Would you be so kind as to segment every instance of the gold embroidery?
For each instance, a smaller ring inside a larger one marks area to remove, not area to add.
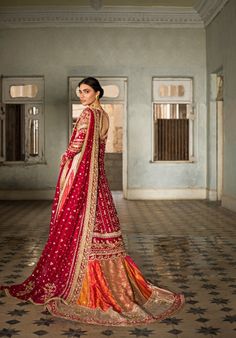
[[[80,125],[79,123],[76,127],[76,128],[78,131],[82,129],[87,129],[88,127],[88,123],[85,123]]]
[[[45,284],[44,288],[43,288],[45,292],[44,299],[45,300],[46,300],[52,297],[54,294],[56,290],[56,287],[54,283],[48,283],[46,284]]]
[[[85,138],[81,145],[81,151],[77,151],[79,150],[75,144],[76,148],[72,148],[74,143],[70,143],[68,149],[76,152],[76,154],[73,158],[73,161],[69,171],[68,170],[68,160],[64,165],[60,180],[60,193],[57,207],[55,211],[55,217],[57,217],[62,207],[61,202],[65,189],[67,185],[72,172],[76,173],[77,170],[80,164],[84,152],[86,147],[85,146],[87,141],[88,135],[88,133],[85,133]],[[83,112],[81,118],[78,119],[74,128],[76,128],[80,126],[81,122],[89,120],[88,125],[90,122],[90,111],[86,108]]]
[[[94,259],[101,260],[115,259],[118,257],[125,257],[126,253],[124,245],[122,238],[118,238],[118,239],[115,243],[109,242],[96,242],[93,238],[93,242],[91,247],[91,251],[89,256],[89,260],[96,260]]]
[[[84,141],[85,136],[87,131],[88,125],[88,121],[90,114],[86,108],[82,113],[80,118],[78,119],[74,129],[76,129],[76,134],[73,141],[71,141],[68,147],[68,150],[76,152],[82,148]]]
[[[184,304],[184,295],[172,293],[166,294],[166,299],[162,299],[160,295],[161,289],[157,287],[150,286],[152,293],[148,300],[141,307],[134,303],[132,308],[120,313],[113,310],[111,306],[106,312],[98,308],[90,308],[76,304],[65,305],[61,300],[51,302],[46,306],[52,314],[62,318],[65,318],[83,323],[106,325],[113,326],[132,326],[136,324],[140,324],[151,323],[155,321],[161,321],[167,317],[170,317],[180,310]]]
[[[122,251],[123,242],[121,238],[113,244],[105,239],[99,244],[93,236],[93,231],[96,207],[96,198],[97,168],[96,156],[98,151],[97,144],[98,139],[95,133],[93,144],[89,176],[89,185],[87,207],[85,219],[84,223],[83,236],[80,242],[80,246],[75,261],[75,271],[73,271],[72,284],[68,286],[69,290],[66,300],[69,304],[65,305],[61,299],[49,301],[47,305],[48,310],[54,315],[85,323],[126,326],[130,325],[153,322],[157,320],[161,320],[171,315],[181,308],[184,302],[184,296],[169,292],[163,293],[162,289],[149,285],[151,291],[151,295],[145,304],[142,300],[140,305],[135,303],[131,306],[120,313],[116,311],[115,312],[111,306],[107,311],[103,311],[97,308],[94,309],[83,306],[79,306],[77,303],[88,263],[89,254],[94,255],[99,254],[103,258],[102,254],[107,253],[109,248],[113,254],[108,258],[113,260],[115,251],[117,248],[117,254],[125,254]],[[95,129],[97,129],[97,119],[96,112],[94,112],[95,122]],[[107,278],[106,273],[104,270],[104,277]],[[94,241],[91,246],[92,239]],[[112,262],[109,259],[108,263]]]
[[[35,286],[35,282],[33,281],[31,281],[26,285],[25,290],[23,290],[17,293],[17,296],[23,296],[29,293],[33,290]]]
[[[116,237],[121,236],[121,232],[120,230],[116,232],[107,233],[103,233],[95,232],[93,233],[93,237],[102,238],[112,238]]]
[[[115,243],[109,242],[98,242],[94,241],[92,244],[92,248],[95,249],[100,249],[98,250],[104,249],[104,250],[108,248],[113,249],[119,247],[125,248],[124,247],[124,245],[122,239],[118,239]]]
[[[85,270],[88,260],[89,253],[92,239],[93,229],[95,222],[95,217],[97,197],[98,167],[98,157],[99,145],[98,141],[99,131],[97,112],[93,110],[89,110],[93,112],[94,120],[94,130],[92,151],[91,158],[90,170],[89,175],[89,182],[87,198],[87,205],[84,222],[83,233],[79,244],[80,248],[77,254],[75,265],[75,270],[73,273],[71,285],[68,285],[69,292],[66,300],[71,303],[76,303],[81,289],[82,285],[83,278],[85,274]]]
[[[71,152],[72,151],[76,152],[80,149],[83,144],[83,140],[81,141],[77,141],[71,144],[68,148]]]

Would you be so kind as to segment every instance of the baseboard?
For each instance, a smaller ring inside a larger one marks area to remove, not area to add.
[[[158,199],[162,200],[181,199],[206,199],[206,189],[128,189],[125,194],[125,198],[132,200],[138,199],[139,200],[149,200],[147,199],[153,200]]]
[[[184,199],[203,199],[216,200],[216,192],[203,189],[128,189],[124,194],[124,198],[131,200],[146,200],[150,199],[151,200]],[[52,200],[55,193],[55,189],[50,189],[46,190],[0,190],[0,200]],[[222,206],[230,209],[236,211],[236,199],[227,196],[223,196],[222,201]],[[117,191],[118,195],[122,193],[121,191]],[[113,195],[117,192],[112,191]]]
[[[0,200],[53,200],[55,193],[55,189],[50,189],[46,190],[0,190]],[[112,191],[113,196],[118,196],[123,195],[123,192],[119,190]]]
[[[51,200],[54,198],[55,190],[56,189],[49,189],[47,190],[0,190],[0,200]]]
[[[211,201],[217,201],[217,191],[215,190],[207,189],[207,199]]]
[[[222,198],[222,207],[229,209],[235,212],[236,212],[236,198],[231,196],[223,195]]]

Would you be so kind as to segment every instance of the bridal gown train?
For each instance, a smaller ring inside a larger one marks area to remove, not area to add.
[[[108,116],[103,110],[86,107],[77,121],[73,130],[68,148],[63,156],[58,178],[52,207],[49,237],[37,264],[32,273],[22,284],[0,287],[8,294],[23,300],[29,300],[34,303],[44,305],[53,315],[83,323],[123,326],[142,324],[162,320],[180,310],[184,303],[184,295],[155,286],[147,281],[125,249],[118,216],[104,170],[104,159],[108,128],[107,124]]]

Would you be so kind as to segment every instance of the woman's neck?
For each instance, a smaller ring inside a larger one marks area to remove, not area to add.
[[[96,102],[98,101],[94,102],[88,106],[93,109],[98,109],[102,110],[102,108],[100,104],[100,102]]]

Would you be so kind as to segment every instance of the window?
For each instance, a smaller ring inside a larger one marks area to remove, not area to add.
[[[28,77],[24,78],[2,77],[2,103],[0,115],[0,162],[17,162],[21,161],[29,163],[37,163],[42,162],[44,154],[44,116],[43,111],[44,89],[44,79],[41,77],[30,78]]]
[[[38,88],[37,85],[33,85],[31,84],[29,85],[14,85],[10,86],[10,94],[11,98],[34,98],[36,97],[38,92]]]
[[[193,161],[193,122],[194,118],[192,100],[192,79],[188,79],[153,78],[153,161]]]
[[[1,105],[0,116],[0,162],[4,161],[5,157],[5,114],[4,107],[5,106]]]

